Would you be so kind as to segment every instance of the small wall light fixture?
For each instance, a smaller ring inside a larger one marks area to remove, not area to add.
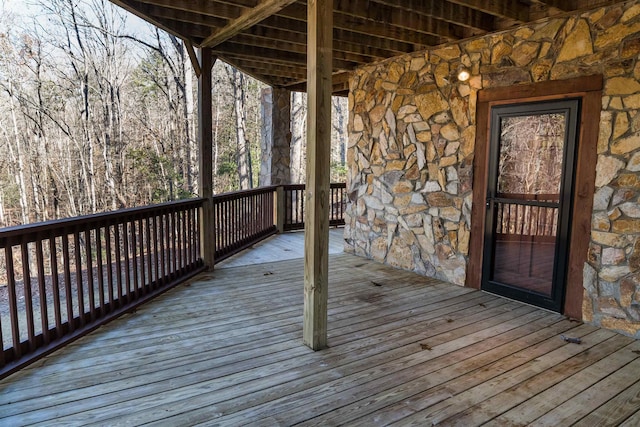
[[[458,80],[463,82],[467,81],[470,77],[470,73],[466,68],[462,67],[461,66],[458,70],[458,72],[457,76]]]

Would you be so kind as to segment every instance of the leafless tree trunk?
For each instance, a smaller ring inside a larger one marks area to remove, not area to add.
[[[332,161],[344,166],[346,162],[346,147],[347,135],[345,123],[346,112],[347,108],[345,104],[345,98],[334,96],[332,99],[334,118],[335,118],[332,122],[334,136],[333,140]]]
[[[252,177],[251,158],[249,148],[249,143],[247,139],[246,132],[245,92],[245,82],[244,75],[234,68],[231,67],[231,77],[233,82],[234,107],[236,120],[237,159],[238,173],[240,189],[248,189],[252,188]]]
[[[10,156],[14,165],[14,173],[15,181],[19,189],[19,197],[21,212],[22,223],[29,223],[29,211],[27,197],[27,191],[25,175],[23,149],[15,109],[15,103],[13,97],[10,97],[10,109],[13,127],[13,138],[15,145],[15,152],[10,142],[9,145],[8,143]]]
[[[306,101],[303,93],[297,92],[293,92],[291,106],[292,110],[291,115],[291,130],[292,134],[291,145],[291,161],[290,166],[292,183],[304,183],[305,179],[305,163],[306,157],[305,153],[306,143]]]

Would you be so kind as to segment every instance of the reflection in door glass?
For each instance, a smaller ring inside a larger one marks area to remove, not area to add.
[[[501,118],[497,182],[497,196],[502,199],[496,205],[495,251],[492,280],[545,295],[550,295],[552,291],[555,249],[558,219],[559,196],[562,178],[563,153],[565,137],[565,115],[556,113]],[[537,206],[536,202],[549,202],[553,205]]]
[[[501,120],[498,180],[497,193],[536,195],[543,194],[558,194],[560,189],[565,129],[565,115],[557,113],[510,117],[505,117]]]

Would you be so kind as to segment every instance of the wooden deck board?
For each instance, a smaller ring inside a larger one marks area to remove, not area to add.
[[[302,345],[302,258],[272,262],[268,243],[261,246],[260,264],[250,267],[238,257],[231,260],[240,266],[220,268],[179,287],[16,374],[0,381],[0,425],[278,425],[425,425],[428,421],[451,425],[572,425],[637,425],[640,418],[640,343],[612,332],[570,321],[559,315],[469,289],[457,287],[344,254],[330,256],[329,348],[317,353]],[[582,337],[583,345],[567,344],[559,338],[560,334]],[[283,251],[295,235],[286,235],[287,242],[278,244]]]

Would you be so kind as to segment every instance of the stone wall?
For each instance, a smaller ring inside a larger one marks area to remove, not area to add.
[[[287,90],[268,87],[261,92],[261,105],[262,127],[261,151],[262,153],[259,186],[290,184],[290,153],[291,133],[290,128],[291,92]]]
[[[349,152],[348,190],[351,201],[347,210],[345,237],[348,251],[388,264],[461,285],[465,284],[470,232],[477,91],[484,88],[571,78],[584,75],[603,74],[605,84],[602,103],[596,182],[589,261],[584,268],[584,288],[583,317],[587,321],[640,337],[640,63],[640,0],[576,15],[546,20],[505,32],[396,58],[356,70],[350,84]],[[458,82],[456,76],[461,65],[472,71],[468,82]]]

